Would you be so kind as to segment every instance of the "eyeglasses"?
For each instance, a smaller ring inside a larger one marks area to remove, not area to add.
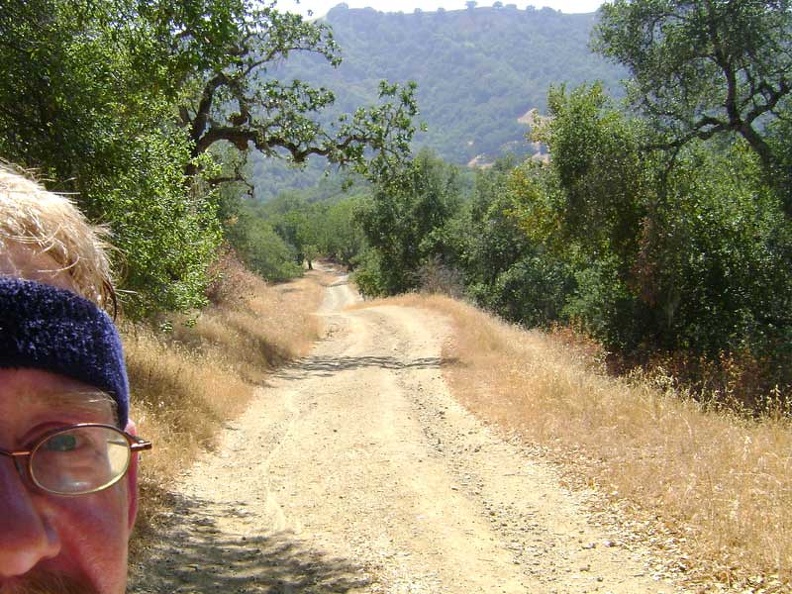
[[[134,452],[152,449],[152,443],[129,434],[111,425],[85,423],[64,427],[45,433],[25,451],[11,451],[0,448],[0,455],[12,457],[20,473],[27,476],[38,488],[48,493],[66,496],[86,495],[106,489],[118,482],[127,471]]]

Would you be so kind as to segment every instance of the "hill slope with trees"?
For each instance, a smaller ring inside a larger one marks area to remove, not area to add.
[[[531,109],[545,111],[548,87],[564,83],[573,86],[598,79],[613,87],[618,86],[620,71],[589,51],[590,33],[596,21],[596,14],[564,14],[548,9],[519,10],[513,6],[497,8],[472,8],[456,11],[384,13],[369,9],[348,9],[342,4],[329,12],[326,19],[342,49],[343,62],[333,73],[334,88],[343,89],[350,97],[338,96],[341,105],[371,96],[381,78],[396,81],[414,80],[418,85],[416,97],[428,130],[415,141],[432,149],[448,162],[465,163],[480,155],[498,155],[508,150],[524,150],[527,127],[518,120]]]
[[[418,120],[426,124],[426,131],[416,134],[414,148],[428,148],[450,163],[490,162],[507,153],[523,155],[539,150],[525,139],[530,128],[523,117],[531,110],[546,111],[548,89],[553,85],[575,86],[600,79],[613,95],[619,95],[625,71],[592,52],[589,47],[591,32],[597,21],[597,14],[564,14],[548,8],[520,10],[513,6],[475,7],[454,11],[385,13],[371,9],[351,9],[340,3],[321,20],[331,28],[343,60],[337,68],[330,68],[318,55],[294,54],[272,74],[277,78],[302,80],[335,90],[337,110],[347,111],[376,97],[379,81],[417,82],[416,99],[420,113]],[[257,191],[259,198],[271,198],[280,189],[312,183],[316,176],[292,176],[279,164],[266,163],[254,157],[252,180],[266,180]]]

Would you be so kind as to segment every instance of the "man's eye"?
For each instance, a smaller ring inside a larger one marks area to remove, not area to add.
[[[53,452],[67,452],[75,450],[78,446],[78,440],[76,435],[72,434],[61,434],[50,437],[44,444],[44,449]]]

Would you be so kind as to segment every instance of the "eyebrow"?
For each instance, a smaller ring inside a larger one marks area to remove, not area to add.
[[[102,413],[110,412],[115,422],[118,423],[117,410],[117,405],[114,399],[106,393],[99,390],[67,390],[63,391],[49,391],[41,394],[41,400],[58,408],[65,409],[71,412]]]

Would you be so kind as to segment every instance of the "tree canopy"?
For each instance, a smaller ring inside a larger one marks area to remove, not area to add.
[[[300,80],[278,80],[269,71],[295,52],[307,52],[320,57],[334,67],[341,63],[339,49],[328,26],[322,23],[304,21],[300,15],[279,12],[274,5],[217,0],[206,4],[183,2],[150,2],[146,14],[156,28],[156,38],[168,38],[170,32],[177,29],[179,44],[162,44],[166,60],[173,64],[176,71],[183,69],[183,89],[178,89],[180,123],[188,133],[193,157],[197,157],[222,140],[241,151],[255,149],[270,157],[283,157],[299,163],[313,155],[325,157],[332,163],[366,166],[365,149],[373,150],[380,161],[406,155],[412,131],[411,119],[417,112],[411,86],[401,87],[380,82],[379,96],[388,100],[374,107],[360,108],[329,123],[320,121],[316,116],[335,101],[335,94],[326,87],[315,87]]]
[[[726,133],[736,134],[745,139],[758,156],[770,178],[784,180],[776,185],[783,188],[790,179],[788,167],[783,167],[785,147],[774,146],[767,133],[769,124],[778,119],[789,118],[789,99],[792,92],[792,55],[788,38],[792,30],[792,6],[788,1],[724,0],[616,0],[601,7],[601,20],[596,29],[596,47],[600,52],[626,66],[632,75],[631,101],[634,105],[653,120],[662,137],[658,144],[668,148],[680,147],[694,139],[707,139]],[[792,201],[787,200],[786,210],[792,216]]]
[[[55,189],[69,191],[92,219],[110,225],[121,253],[127,310],[143,312],[201,305],[207,269],[220,237],[216,183],[238,179],[242,159],[233,159],[231,152],[257,150],[268,156],[300,162],[313,154],[376,176],[408,156],[416,108],[413,85],[379,84],[381,102],[329,120],[321,112],[335,101],[331,90],[273,77],[269,70],[299,50],[321,55],[331,68],[339,63],[338,49],[328,26],[276,10],[275,3],[241,0],[34,0],[4,5],[0,20],[0,156],[36,171]]]

